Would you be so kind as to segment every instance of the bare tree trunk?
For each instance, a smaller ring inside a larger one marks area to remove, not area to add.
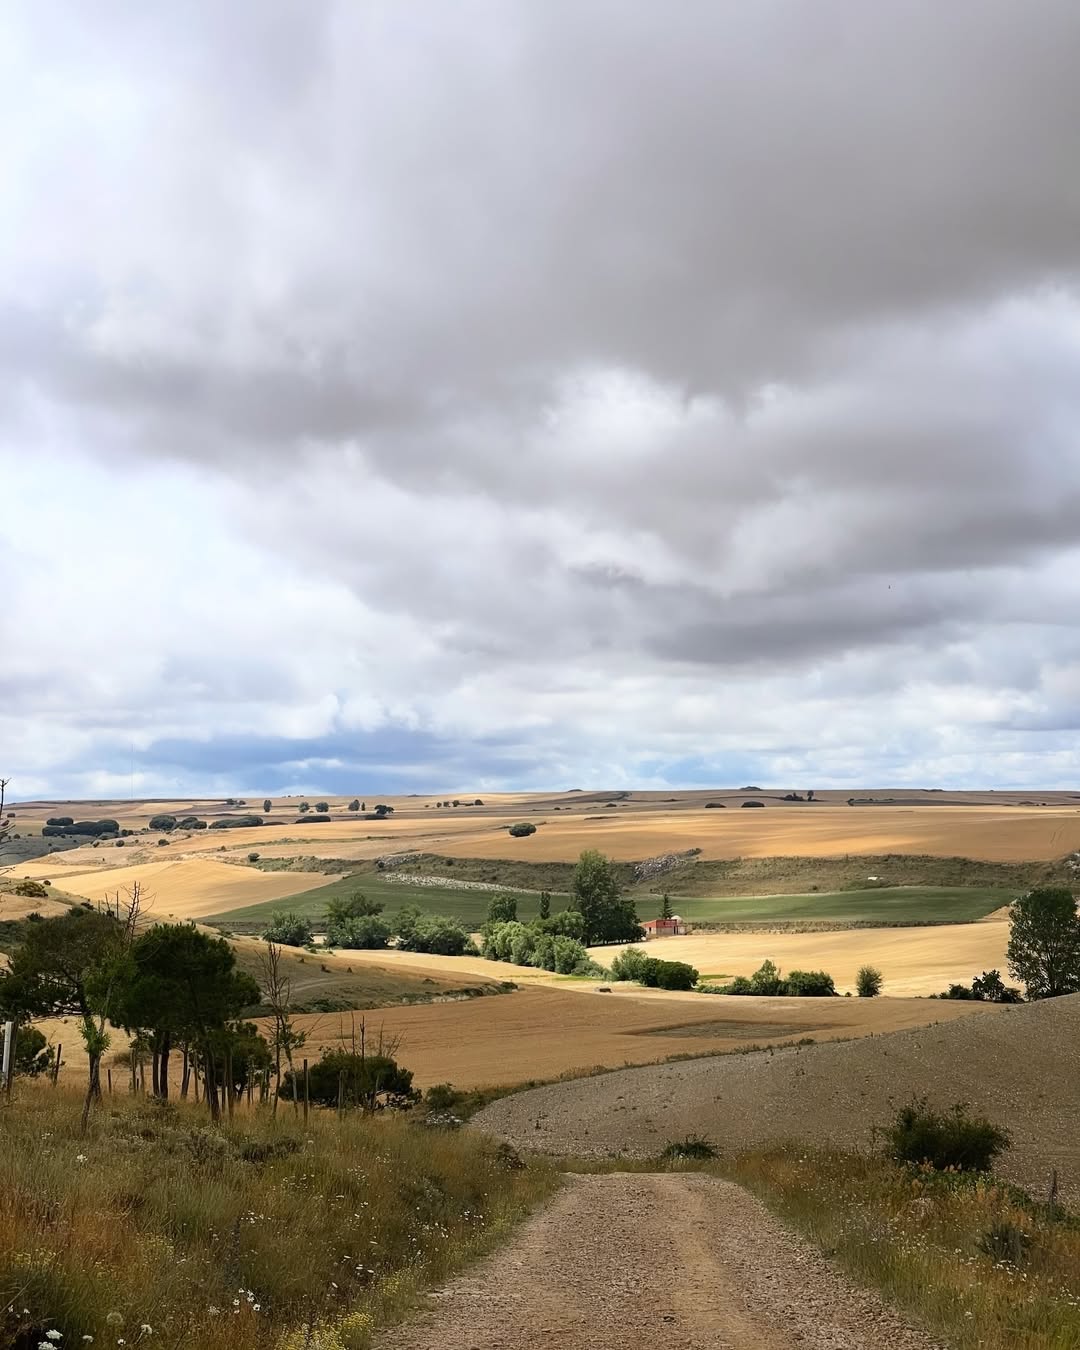
[[[152,1093],[155,1098],[159,1096],[159,1053],[156,1048],[152,1048],[151,1053],[152,1081]]]
[[[161,1098],[167,1101],[169,1097],[169,1061],[171,1050],[171,1037],[169,1032],[165,1032],[162,1037],[159,1055],[158,1080],[158,1091]]]
[[[188,1096],[191,1064],[190,1063],[189,1050],[186,1042],[183,1047],[182,1066],[182,1073],[180,1094],[182,1100],[186,1100]]]

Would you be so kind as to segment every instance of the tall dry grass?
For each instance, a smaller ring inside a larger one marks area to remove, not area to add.
[[[0,1345],[33,1350],[59,1331],[61,1346],[172,1346],[206,1350],[301,1350],[361,1350],[375,1326],[404,1312],[421,1289],[477,1254],[554,1188],[555,1173],[542,1163],[512,1168],[493,1143],[471,1133],[443,1133],[394,1117],[367,1119],[314,1113],[306,1126],[287,1109],[275,1119],[257,1110],[215,1128],[196,1107],[121,1096],[107,1097],[85,1137],[79,1135],[79,1095],[65,1089],[25,1083],[0,1111]]]
[[[863,1283],[878,1287],[888,1298],[958,1350],[1075,1350],[1080,1344],[1080,1220],[1050,1210],[994,1179],[908,1169],[871,1155],[790,1148],[746,1153],[724,1166],[725,1173],[754,1191],[783,1218],[796,1225]]]

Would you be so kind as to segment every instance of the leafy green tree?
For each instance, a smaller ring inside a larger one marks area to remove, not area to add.
[[[382,902],[368,899],[363,892],[358,890],[345,897],[335,897],[328,901],[325,915],[328,929],[334,925],[354,919],[377,916],[383,912],[384,906]]]
[[[1029,999],[1040,999],[1059,996],[1080,991],[1080,923],[1074,898],[1069,888],[1036,888],[1013,902],[1007,958],[1010,973],[1024,984]]]
[[[271,799],[264,799],[263,806],[263,813],[269,813],[272,809],[272,803]]]
[[[880,995],[883,981],[881,971],[874,967],[867,965],[860,968],[857,974],[856,987],[858,996],[864,998],[872,998]]]
[[[623,897],[613,864],[597,850],[585,850],[580,857],[573,879],[573,907],[583,915],[585,926],[585,941],[587,945],[608,942],[633,942],[641,939],[643,935],[632,898]]]
[[[310,810],[310,803],[305,800],[300,803],[298,808],[301,814],[306,813]]]
[[[156,924],[137,938],[124,958],[113,1020],[130,1032],[144,1034],[154,1055],[154,1089],[158,1096],[169,1098],[169,1057],[174,1046],[181,1043],[195,1050],[202,1060],[211,1114],[218,1115],[217,1088],[227,1088],[234,1025],[244,1009],[260,1003],[260,989],[255,979],[236,968],[235,951],[225,939],[212,937],[189,924]]]
[[[511,837],[526,837],[536,833],[536,825],[530,822],[519,822],[510,826],[508,832]]]
[[[347,809],[351,812],[359,812],[361,808],[361,804],[359,799],[353,799],[349,804]]]
[[[511,894],[497,893],[490,899],[487,912],[487,924],[497,924],[511,922],[517,920],[517,898]]]
[[[539,902],[539,918],[544,921],[550,917],[551,894],[547,891],[543,890],[540,895]]]
[[[374,811],[375,815],[380,818],[383,818],[394,813],[394,807],[390,805],[380,803],[375,806]]]
[[[661,907],[659,917],[668,920],[674,918],[674,911],[672,907],[669,895],[665,892],[662,897]]]
[[[329,809],[329,803],[322,801],[316,804],[316,811],[320,813],[326,813]]]
[[[751,993],[768,997],[785,993],[785,986],[778,967],[770,960],[766,959],[758,969],[750,978]]]
[[[57,917],[27,926],[22,941],[11,955],[9,969],[0,976],[0,1007],[5,1015],[19,1021],[40,1017],[72,1017],[78,1020],[88,1059],[87,1115],[90,1101],[100,1097],[100,1062],[110,1042],[104,1026],[112,994],[112,971],[128,938],[128,927],[117,913],[88,909],[78,906]]]
[[[460,923],[444,916],[422,913],[416,906],[408,906],[399,911],[395,921],[400,947],[405,950],[445,955],[462,955],[469,951],[476,952],[470,934]]]
[[[391,925],[381,916],[375,914],[349,917],[328,924],[326,936],[328,945],[349,949],[386,949],[392,932]]]
[[[1018,989],[1005,985],[998,970],[994,969],[974,978],[972,982],[972,995],[977,1000],[1008,1004],[1022,1002]]]
[[[263,940],[286,946],[302,947],[310,945],[313,939],[313,929],[310,921],[293,911],[286,912],[274,912],[271,921],[262,934]]]
[[[541,918],[535,921],[538,931],[554,936],[566,936],[580,942],[584,940],[586,931],[584,916],[577,910],[567,909],[547,918]]]

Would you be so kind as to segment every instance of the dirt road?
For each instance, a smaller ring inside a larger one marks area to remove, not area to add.
[[[823,1257],[772,1219],[756,1200],[732,1184],[699,1174],[621,1174],[570,1177],[563,1191],[510,1242],[469,1273],[433,1295],[419,1317],[379,1341],[382,1350],[522,1350],[545,1344],[556,1350],[882,1350],[933,1350],[934,1343],[899,1319],[874,1295],[854,1288]]]

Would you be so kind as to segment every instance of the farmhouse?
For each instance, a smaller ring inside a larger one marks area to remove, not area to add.
[[[667,936],[685,935],[688,931],[687,925],[678,915],[670,918],[657,918],[644,921],[642,926],[645,930],[646,939]]]

